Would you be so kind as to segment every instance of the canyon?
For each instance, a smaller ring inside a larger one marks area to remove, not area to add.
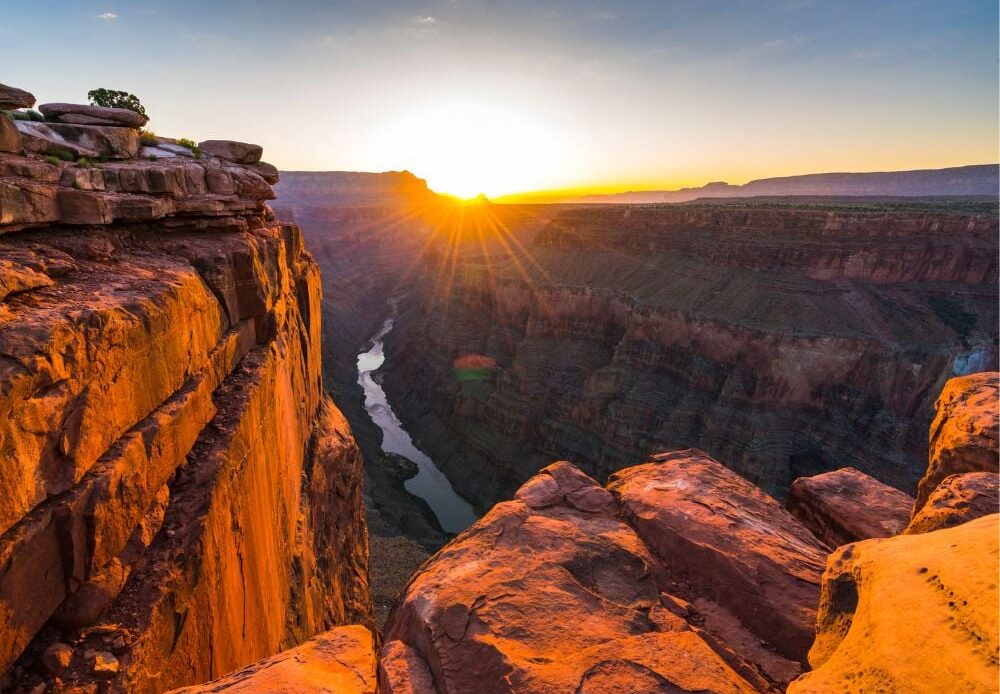
[[[519,245],[473,256],[433,248],[400,306],[396,327],[387,338],[385,388],[408,432],[482,514],[554,459],[569,458],[597,480],[662,449],[694,447],[705,451],[773,495],[783,499],[794,479],[849,466],[912,495],[926,461],[925,439],[937,394],[951,376],[997,367],[997,223],[995,202],[973,211],[944,202],[872,203],[870,209],[857,201],[789,202],[766,200],[722,202],[710,201],[667,206],[561,207],[531,236],[512,231]],[[459,379],[455,361],[470,355],[485,357],[493,366],[476,379]]]
[[[0,121],[0,493],[0,690],[36,694],[135,692],[319,692],[413,694],[484,692],[989,692],[997,683],[998,541],[997,205],[995,200],[752,199],[663,206],[505,205],[440,197],[412,173],[286,172],[264,163],[258,145],[225,140],[185,141],[140,132],[146,117],[92,105],[42,104],[43,120]],[[0,85],[0,109],[31,108],[30,93]]]

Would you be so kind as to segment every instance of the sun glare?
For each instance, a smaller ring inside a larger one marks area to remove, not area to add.
[[[431,189],[468,200],[482,194],[491,197],[533,189],[564,177],[571,165],[562,146],[558,131],[538,116],[521,111],[508,105],[461,99],[440,100],[408,111],[388,128],[381,143],[383,150],[428,181]]]

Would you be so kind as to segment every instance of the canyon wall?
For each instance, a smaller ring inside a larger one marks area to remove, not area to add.
[[[207,680],[298,643],[337,624],[371,624],[361,458],[346,420],[323,390],[321,372],[321,291],[319,270],[295,225],[276,221],[266,204],[278,172],[260,161],[259,146],[209,140],[194,148],[114,123],[118,110],[60,104],[110,122],[102,126],[59,122],[60,107],[50,123],[18,121],[17,139],[0,158],[0,492],[6,500],[0,513],[0,681],[11,690],[155,692]]]
[[[921,475],[934,399],[948,377],[995,366],[997,358],[997,224],[994,204],[980,214],[956,211],[943,201],[889,212],[833,203],[760,203],[563,209],[523,250],[457,259],[446,276],[432,270],[449,257],[447,248],[432,248],[425,261],[427,283],[409,294],[396,329],[387,339],[387,359],[394,365],[384,381],[392,403],[416,441],[448,475],[457,490],[484,512],[553,459],[568,458],[599,479],[656,451],[689,446],[703,449],[770,493],[783,497],[793,479],[849,465],[911,494]],[[492,366],[470,376],[456,360],[471,354]]]

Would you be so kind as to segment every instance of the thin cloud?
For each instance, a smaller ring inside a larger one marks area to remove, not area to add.
[[[111,12],[108,12],[97,15],[97,18],[101,20],[110,21],[116,20],[118,18],[118,14]]]
[[[436,23],[437,19],[434,17],[429,15],[427,16],[420,17],[415,20],[418,24],[422,24],[427,25]]]

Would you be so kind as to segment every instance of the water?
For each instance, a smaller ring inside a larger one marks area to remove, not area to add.
[[[449,533],[460,533],[477,519],[472,506],[455,492],[450,482],[429,457],[417,448],[388,403],[385,392],[380,383],[374,378],[374,374],[385,362],[383,339],[393,328],[393,317],[389,316],[372,339],[368,350],[358,354],[357,363],[359,376],[358,381],[364,390],[366,410],[373,421],[383,432],[382,450],[407,458],[418,466],[419,471],[416,476],[405,481],[404,485],[408,492],[425,500],[435,514],[442,528]]]

